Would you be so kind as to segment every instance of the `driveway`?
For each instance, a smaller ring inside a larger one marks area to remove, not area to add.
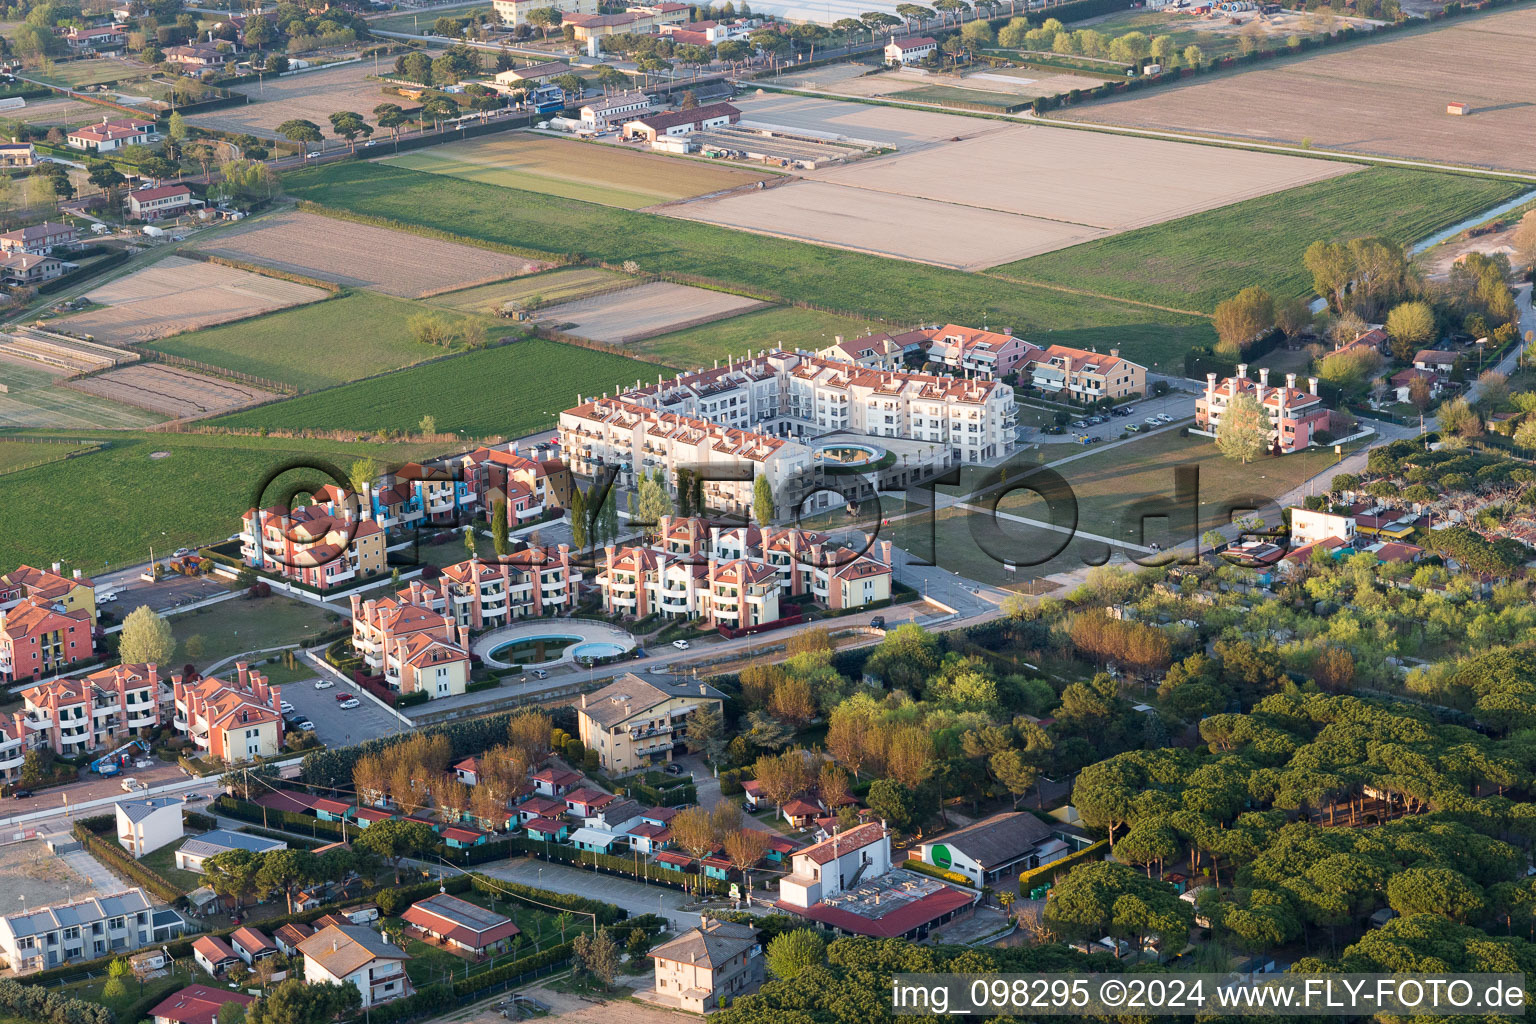
[[[551,891],[575,894],[620,906],[633,915],[650,913],[664,915],[670,922],[673,930],[683,930],[698,923],[697,911],[683,909],[687,899],[681,891],[556,863],[544,863],[532,857],[517,860],[492,862],[477,868],[482,873],[496,878],[544,888]]]

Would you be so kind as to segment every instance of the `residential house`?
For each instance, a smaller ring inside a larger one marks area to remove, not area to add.
[[[137,859],[183,837],[183,813],[184,803],[180,797],[153,797],[118,802],[115,807],[118,840],[121,846]]]
[[[66,670],[70,665],[93,660],[96,655],[90,615],[83,609],[68,613],[57,611],[52,603],[29,597],[7,609],[0,609],[0,681],[12,682],[40,678]]]
[[[218,977],[227,969],[241,962],[241,958],[225,940],[216,936],[204,935],[193,941],[192,948],[194,961],[213,977]]]
[[[620,773],[670,761],[675,747],[685,745],[689,718],[701,708],[713,707],[718,713],[723,706],[723,694],[708,685],[684,680],[648,681],[630,671],[595,693],[583,694],[577,715],[580,739],[585,746],[596,751],[603,770]]]
[[[449,894],[439,893],[417,902],[407,909],[400,917],[420,938],[480,956],[492,955],[506,950],[521,929],[509,918]]]
[[[793,857],[791,874],[780,880],[780,904],[794,908],[807,908],[837,896],[862,878],[871,878],[886,874],[892,867],[889,834],[884,824],[871,822],[833,835],[827,839],[798,851]]]
[[[918,63],[937,51],[939,45],[934,38],[923,36],[912,36],[898,41],[894,36],[884,49],[885,62],[889,65],[896,66]]]
[[[154,1024],[216,1024],[221,1010],[226,1005],[232,1004],[247,1008],[256,998],[244,992],[217,988],[194,983],[170,995],[150,1010],[148,1014]]]
[[[737,123],[740,119],[740,110],[729,103],[720,102],[686,109],[661,112],[649,112],[623,123],[623,136],[627,139],[642,138],[649,142],[655,142],[658,138],[683,136],[695,131],[701,131]]]
[[[1431,372],[1443,380],[1449,379],[1453,373],[1459,354],[1451,351],[1426,349],[1418,351],[1413,358],[1413,365],[1415,369]]]
[[[202,200],[195,198],[190,187],[183,184],[169,184],[129,192],[125,201],[129,217],[149,221],[178,216],[204,204]]]
[[[890,600],[893,593],[892,544],[885,540],[875,546],[876,558],[865,555],[855,549],[831,546],[827,535],[793,528],[747,526],[711,530],[711,549],[719,558],[751,558],[773,567],[778,574],[781,594],[796,596],[809,595],[818,605],[840,610],[866,606]],[[873,545],[873,538],[865,537],[865,545]]]
[[[556,614],[572,607],[578,596],[582,574],[573,568],[568,544],[553,548],[516,541],[508,552],[489,561],[476,558],[445,567],[435,582],[421,584],[421,593],[416,592],[417,580],[412,583],[411,602],[421,603],[448,617],[460,628],[478,631],[500,627],[515,619]]]
[[[643,809],[637,801],[625,798],[612,801],[584,816],[583,821],[584,826],[603,829],[622,834],[628,834],[631,827],[641,822]]]
[[[360,991],[363,1007],[367,1008],[412,994],[414,989],[405,973],[404,963],[410,956],[367,926],[333,924],[325,927],[303,941],[297,948],[304,958],[304,977],[307,983],[351,984]]]
[[[1355,542],[1355,517],[1321,510],[1310,510],[1297,506],[1291,506],[1288,510],[1290,518],[1290,539],[1292,546],[1309,545],[1330,538],[1337,538],[1347,545]]]
[[[454,764],[452,768],[458,781],[470,786],[477,785],[479,781],[479,765],[478,758],[474,756],[469,756]]]
[[[154,139],[155,122],[132,118],[116,118],[104,117],[100,123],[94,123],[70,130],[67,135],[67,144],[73,148],[91,152],[104,153],[114,151],[130,145],[147,145]]]
[[[32,142],[19,142],[13,137],[10,142],[0,141],[0,168],[22,168],[35,166],[37,162],[35,147]]]
[[[544,797],[563,797],[569,791],[584,780],[583,775],[556,762],[549,765],[532,775],[530,780],[533,784],[535,792]],[[562,799],[561,808],[563,812],[564,805]]]
[[[186,683],[180,676],[173,676],[172,685],[175,714],[173,723],[178,732],[189,738],[201,756],[218,758],[232,764],[277,755],[283,744],[283,722],[281,712],[281,687],[269,684],[267,678],[242,661],[236,663],[236,679],[227,682],[211,677]]]
[[[583,128],[595,131],[602,131],[633,119],[631,115],[649,113],[653,108],[652,98],[642,90],[628,90],[598,99],[594,99],[580,107],[580,122]],[[592,15],[592,18],[617,17]]]
[[[59,563],[54,563],[51,571],[38,569],[28,565],[21,565],[15,570],[0,577],[0,608],[12,605],[27,597],[34,597],[61,607],[66,613],[84,609],[94,626],[97,614],[94,582],[82,576],[79,570],[74,570],[71,576],[62,575]]]
[[[1328,429],[1330,414],[1317,393],[1317,377],[1309,378],[1309,391],[1301,391],[1296,386],[1296,374],[1288,374],[1284,387],[1271,387],[1267,368],[1260,368],[1258,381],[1249,380],[1247,364],[1239,364],[1237,375],[1218,381],[1215,373],[1207,374],[1207,387],[1196,403],[1197,428],[1214,434],[1219,428],[1222,417],[1232,401],[1238,394],[1247,394],[1254,398],[1264,412],[1268,425],[1268,444],[1273,449],[1285,454],[1303,450],[1313,444],[1315,433]]]
[[[113,24],[85,28],[71,27],[61,32],[61,37],[72,52],[90,54],[105,54],[123,51],[126,44],[126,33],[123,27]]]
[[[22,691],[27,728],[33,730],[34,742],[67,756],[114,746],[126,738],[144,735],[157,729],[165,722],[161,707],[164,698],[156,665],[149,664],[113,666],[78,678],[55,679]],[[84,616],[84,608],[72,614]]]
[[[394,598],[364,601],[355,593],[351,599],[353,614],[353,648],[372,674],[381,676],[390,689],[403,694],[426,692],[431,699],[464,693],[469,679],[468,627],[455,627],[445,616],[425,606]],[[408,595],[425,600],[425,590],[414,580]]]
[[[67,903],[41,907],[0,916],[0,955],[16,975],[23,975],[77,961],[96,959],[110,954],[125,953],[157,941],[152,922],[153,909],[145,890],[135,888],[105,895],[87,897]]]
[[[716,920],[701,914],[699,926],[652,949],[648,955],[654,960],[655,976],[654,993],[659,1000],[680,1009],[697,1013],[707,1013],[720,1007],[722,997],[735,999],[755,991],[764,978],[762,949],[754,926]]]
[[[505,445],[479,448],[456,460],[472,489],[475,504],[485,513],[488,521],[497,500],[505,500],[508,507],[508,526],[513,529],[570,506],[574,489],[574,479],[566,463],[556,456],[553,449],[540,444],[524,455],[514,441]]]
[[[26,253],[36,255],[48,255],[58,249],[74,246],[79,241],[77,232],[73,224],[45,222],[41,224],[16,229],[0,235],[0,252],[11,253]]]
[[[908,349],[900,340],[883,333],[871,334],[849,338],[835,334],[833,344],[815,352],[819,358],[835,361],[852,363],[865,368],[895,370],[902,366]]]
[[[1412,400],[1413,386],[1415,380],[1425,380],[1430,400],[1438,398],[1444,389],[1446,378],[1433,370],[1410,367],[1392,374],[1388,380],[1393,399],[1398,402],[1406,403]]]
[[[922,862],[934,867],[964,875],[978,888],[994,886],[1006,878],[1015,877],[1023,870],[1040,866],[1041,847],[1053,841],[1052,829],[1038,818],[1027,812],[1014,811],[997,814],[956,830],[939,835],[918,845],[917,854]]]
[[[341,585],[374,577],[386,571],[386,531],[371,519],[356,515],[356,500],[350,496],[324,504],[313,504],[292,510],[282,505],[248,509],[242,520],[241,555],[245,564],[324,591]]]
[[[1051,395],[1062,396],[1079,403],[1090,403],[1105,399],[1116,401],[1146,393],[1146,368],[1119,356],[1119,350],[1111,348],[1107,355],[1059,345],[1052,345],[1045,349],[1043,357],[1036,357],[1031,364],[1031,384]]]
[[[286,842],[242,832],[215,829],[186,840],[175,852],[175,865],[180,870],[203,873],[206,860],[222,853],[238,850],[245,850],[255,855],[289,848]]]
[[[9,285],[34,287],[62,276],[65,264],[57,258],[50,256],[18,253],[0,255],[0,280]]]
[[[298,922],[292,922],[280,926],[274,933],[274,942],[282,953],[287,956],[294,956],[300,943],[314,933],[314,929],[309,925]]]
[[[259,930],[249,926],[241,926],[230,935],[230,945],[239,957],[248,965],[253,966],[257,961],[277,955],[280,951],[272,939]]]
[[[1006,327],[1001,333],[950,324],[910,333],[926,339],[926,357],[929,362],[943,365],[959,372],[962,376],[986,379],[999,379],[1027,368],[1033,363],[1047,358],[1043,350],[1021,338],[1013,336],[1011,329]],[[909,335],[903,335],[899,340],[905,341]]]
[[[200,42],[194,42],[189,44],[168,47],[164,49],[164,62],[177,65],[190,72],[198,72],[204,69],[222,67],[235,59],[235,53],[227,46],[222,49],[216,44]]]

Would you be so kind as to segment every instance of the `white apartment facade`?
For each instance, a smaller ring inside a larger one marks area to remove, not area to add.
[[[1356,522],[1353,516],[1336,514],[1325,511],[1315,511],[1296,506],[1289,508],[1291,527],[1291,544],[1293,548],[1314,544],[1335,537],[1347,544],[1353,544],[1356,534]]]
[[[17,975],[29,974],[74,961],[92,960],[113,953],[130,951],[149,944],[154,940],[153,908],[143,889],[135,888],[111,894],[21,912],[0,917],[0,953]]]

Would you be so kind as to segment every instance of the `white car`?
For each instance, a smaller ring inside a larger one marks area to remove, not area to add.
[[[350,698],[339,703],[339,707],[342,709],[347,710],[360,706],[360,701],[355,698]]]
[[[314,687],[316,690],[320,690],[332,688],[334,686],[334,682],[328,679],[320,679],[315,682]]]
[[[688,641],[680,639],[672,642],[673,647],[680,650],[688,650],[690,645]]]
[[[192,554],[192,550],[190,548],[182,547],[176,549],[173,554],[173,557],[181,558]]]
[[[280,709],[283,714],[287,714],[291,713],[295,710],[293,706],[289,701],[284,700],[280,702]]]
[[[1156,426],[1160,424],[1159,419],[1155,416],[1150,416],[1144,419],[1144,423],[1149,426]]]
[[[122,790],[130,793],[135,791],[141,787],[141,783],[136,778],[130,777],[122,780],[121,785]]]
[[[1173,422],[1173,418],[1170,414],[1163,413],[1158,415],[1157,418],[1160,422],[1165,424]]]

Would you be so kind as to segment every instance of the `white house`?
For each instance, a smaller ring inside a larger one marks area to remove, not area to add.
[[[920,62],[939,47],[937,43],[932,37],[918,36],[900,40],[892,39],[885,48],[884,54],[886,63],[893,65],[904,65]]]
[[[285,842],[244,833],[217,829],[187,840],[176,852],[175,859],[177,869],[201,873],[206,860],[219,854],[237,849],[244,849],[256,854],[288,848]]]
[[[1293,548],[1314,544],[1335,537],[1347,544],[1354,542],[1357,522],[1353,516],[1336,514],[1325,511],[1313,511],[1297,506],[1289,508],[1291,520],[1291,544]]]
[[[415,992],[402,965],[410,956],[369,927],[350,925],[344,926],[332,924],[318,931],[299,944],[298,951],[305,958],[304,979],[309,984],[351,984],[361,992],[362,1007],[366,1008],[409,995]]]
[[[621,92],[601,99],[595,99],[580,108],[580,122],[582,127],[589,130],[602,131],[631,119],[633,115],[649,112],[653,107],[652,98],[642,91],[634,90]]]
[[[119,842],[134,858],[139,858],[183,837],[182,799],[167,797],[158,797],[119,802],[116,806],[117,833]]]
[[[840,833],[795,853],[792,860],[792,874],[780,880],[780,902],[796,907],[808,908],[836,896],[863,878],[874,878],[891,871],[891,849],[888,831],[883,823],[871,822]]]

